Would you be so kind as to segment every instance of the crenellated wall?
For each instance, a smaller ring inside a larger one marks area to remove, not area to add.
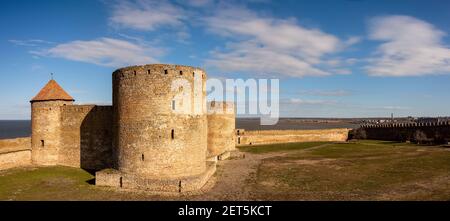
[[[329,141],[346,141],[348,138],[348,133],[351,129],[343,128],[338,129],[329,129],[307,130],[256,130],[252,131],[240,129],[236,130],[237,141],[237,145],[250,145],[273,144],[278,143],[301,142],[306,142]]]
[[[352,133],[355,138],[364,139],[389,140],[394,141],[409,141],[433,143],[446,143],[450,141],[450,122],[439,122],[437,123],[399,123],[377,124],[371,124],[363,125]]]

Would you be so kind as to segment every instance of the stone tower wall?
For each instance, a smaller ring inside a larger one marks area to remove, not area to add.
[[[197,175],[203,173],[206,167],[207,135],[206,94],[206,73],[202,70],[194,67],[175,65],[145,65],[143,66],[135,66],[119,69],[113,73],[113,90],[114,134],[113,153],[117,169],[126,173],[138,174],[148,178],[172,178]],[[176,85],[173,81],[189,83]]]
[[[213,102],[208,103],[208,157],[217,156],[225,152],[235,150],[235,111],[234,104],[230,102],[217,102],[213,101]]]
[[[60,145],[61,125],[61,106],[68,105],[72,105],[73,101],[41,101],[31,103],[32,121],[32,136],[31,140],[32,156],[32,161],[34,164],[45,165],[56,165],[58,162],[58,149]]]

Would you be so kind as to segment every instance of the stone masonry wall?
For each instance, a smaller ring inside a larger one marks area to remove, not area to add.
[[[213,102],[208,103],[208,157],[217,156],[228,151],[234,151],[236,143],[235,138],[235,115],[234,104],[231,102],[217,102],[213,101]]]
[[[85,169],[95,169],[97,170],[112,167],[112,106],[78,105],[70,105],[61,108],[61,138],[58,156],[58,164],[67,166],[78,167]]]
[[[31,164],[31,138],[27,136],[27,138],[5,139],[0,140],[0,170],[5,169],[16,167],[25,166]]]
[[[348,133],[350,129],[343,128],[339,129],[330,129],[308,130],[270,130],[252,131],[246,130],[243,134],[242,131],[244,130],[240,130],[240,135],[237,136],[237,145],[252,145],[271,144],[278,143],[301,142],[331,141],[346,141],[348,138]]]

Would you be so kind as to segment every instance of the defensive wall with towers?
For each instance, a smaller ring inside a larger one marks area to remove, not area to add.
[[[117,187],[127,189],[140,189],[154,191],[182,192],[200,189],[214,173],[216,168],[216,160],[225,159],[235,147],[235,112],[233,103],[217,102],[206,103],[206,72],[200,68],[178,65],[155,64],[121,68],[112,73],[113,91],[113,106],[81,105],[74,105],[74,99],[52,79],[31,101],[32,116],[31,163],[38,165],[64,165],[96,171],[96,185]]]

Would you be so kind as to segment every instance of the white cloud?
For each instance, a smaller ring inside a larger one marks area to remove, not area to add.
[[[109,38],[101,38],[96,40],[84,41],[74,41],[57,45],[52,48],[40,51],[35,51],[31,53],[43,56],[48,56],[64,58],[70,60],[96,64],[98,65],[112,67],[118,67],[126,65],[130,65],[150,63],[156,63],[159,61],[154,57],[163,54],[163,50],[159,48],[155,48],[147,45],[134,43],[122,40]]]
[[[179,26],[183,24],[182,20],[184,17],[184,13],[182,9],[166,1],[160,0],[139,0],[135,1],[118,1],[116,5],[113,6],[113,11],[110,20],[111,25],[122,28],[128,28],[147,31],[150,31],[163,26]]]
[[[387,16],[385,17],[380,17],[370,20],[369,38],[373,40],[384,41],[377,49],[375,57],[369,60],[369,65],[365,68],[371,76],[417,76],[439,74],[446,74],[450,73],[450,48],[442,42],[442,38],[447,34],[439,30],[431,24],[413,17],[405,16]]]
[[[361,42],[362,38],[361,40],[361,37],[357,36],[353,36],[349,38],[344,42],[345,47],[346,45],[347,47],[358,43]]]
[[[204,7],[211,6],[214,2],[214,0],[181,0],[180,2],[187,4],[194,7]]]
[[[330,100],[305,100],[297,98],[291,98],[289,101],[290,104],[294,104],[311,105],[332,105],[337,103],[336,101]]]
[[[350,38],[347,43],[341,41],[335,36],[325,33],[320,30],[307,28],[301,26],[291,19],[279,19],[266,16],[260,16],[244,8],[228,7],[215,11],[213,16],[204,18],[207,29],[211,32],[231,40],[226,45],[224,50],[217,50],[213,51],[212,58],[207,60],[206,64],[227,72],[236,71],[240,71],[255,74],[280,75],[295,77],[310,76],[324,76],[332,73],[322,68],[321,65],[328,65],[321,59],[325,56],[336,52],[348,45],[354,44],[358,42],[360,38],[354,37]]]

